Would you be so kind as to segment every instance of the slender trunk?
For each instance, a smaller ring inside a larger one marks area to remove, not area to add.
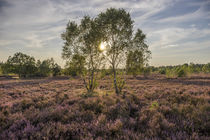
[[[115,93],[118,94],[119,94],[119,91],[117,83],[117,78],[116,80],[117,76],[115,68],[113,68],[114,77],[114,81]]]
[[[89,91],[85,78],[86,77],[81,78],[83,79],[83,84],[84,82],[85,87],[87,90],[88,91]]]
[[[90,55],[90,59],[91,65],[90,74],[91,72],[90,77],[89,90],[90,93],[93,92],[94,88],[94,82],[93,84],[94,78],[94,68],[93,61],[93,57],[94,56]]]
[[[111,59],[112,59],[112,65],[114,77],[114,82],[115,92],[118,96],[119,92],[117,81],[117,75],[115,67],[116,68],[115,66],[117,65],[115,65],[116,61],[116,55],[115,57],[116,53],[116,50],[114,36],[112,35],[113,49],[113,53],[112,51],[113,55]]]
[[[94,78],[94,70],[92,70],[91,75],[91,79],[90,88],[90,92],[93,92],[94,88],[94,82],[93,84]]]

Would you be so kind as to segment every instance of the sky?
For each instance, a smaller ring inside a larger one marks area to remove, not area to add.
[[[210,0],[58,0],[0,0],[0,61],[6,61],[8,57],[17,52],[22,52],[41,60],[53,57],[56,62],[61,66],[65,66],[65,61],[61,58],[62,48],[64,41],[61,39],[61,35],[65,30],[68,21],[74,21],[79,22],[83,16],[88,15],[95,18],[100,12],[104,12],[108,8],[123,8],[130,13],[132,18],[134,21],[134,29],[140,28],[145,33],[147,38],[146,41],[152,53],[152,58],[150,61],[150,65],[154,66],[171,65],[175,65],[193,62],[196,63],[206,63],[210,62]]]

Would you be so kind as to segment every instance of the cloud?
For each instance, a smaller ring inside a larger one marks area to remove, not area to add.
[[[170,44],[162,47],[163,48],[168,48],[177,47],[179,45],[177,44]]]
[[[94,17],[99,13],[111,7],[118,8],[124,8],[131,13],[132,18],[135,20],[135,28],[141,28],[147,35],[147,39],[152,51],[160,50],[172,50],[181,46],[185,47],[188,51],[194,44],[206,46],[207,39],[210,35],[210,32],[208,28],[199,29],[199,24],[192,22],[197,21],[203,22],[209,19],[210,15],[208,7],[208,2],[205,1],[199,2],[193,0],[187,3],[189,5],[198,7],[196,11],[190,13],[173,16],[164,16],[164,14],[159,18],[158,16],[171,10],[176,10],[176,8],[182,0],[107,0],[59,0],[61,1],[53,0],[20,0],[16,1],[4,0],[0,0],[0,59],[4,59],[5,55],[11,55],[17,51],[22,51],[29,52],[37,57],[41,59],[47,58],[53,56],[59,64],[63,65],[63,61],[61,58],[61,53],[63,41],[60,36],[65,29],[67,22],[71,20],[78,22],[85,14]],[[185,22],[190,22],[187,27],[182,24]],[[210,26],[209,23],[204,24]]]
[[[177,28],[168,28],[162,29],[148,33],[148,38],[153,39],[150,45],[152,49],[166,49],[183,46],[183,44],[185,44],[185,48],[189,49],[195,46],[201,42],[206,42],[209,40],[207,39],[210,35],[210,29],[200,29],[192,27],[193,28],[179,28],[175,27]],[[196,45],[192,45],[191,41],[192,42]],[[188,47],[187,45],[186,41],[187,43],[188,41]],[[197,42],[199,43],[194,43]],[[191,45],[189,45],[190,43]]]
[[[189,25],[192,27],[196,27],[196,25],[194,24]]]
[[[179,23],[188,22],[193,20],[202,19],[210,19],[210,9],[206,8],[209,6],[210,6],[210,1],[206,1],[204,2],[196,3],[199,8],[193,12],[192,12],[185,14],[184,14],[177,16],[162,18],[156,21],[156,22],[161,23],[169,23],[167,22],[175,23]],[[191,5],[193,4],[189,4],[187,5]],[[195,3],[194,4],[195,6]]]

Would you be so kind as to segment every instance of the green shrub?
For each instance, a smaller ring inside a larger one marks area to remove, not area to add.
[[[210,63],[207,63],[209,64],[205,64],[202,68],[202,71],[206,73],[210,73]]]
[[[159,107],[159,105],[157,101],[156,101],[152,102],[152,103],[150,107],[151,111],[152,110]]]
[[[179,77],[183,77],[187,76],[187,74],[186,70],[182,68],[183,69],[179,69],[177,72],[177,76]]]
[[[174,69],[168,69],[167,67],[166,72],[166,77],[169,78],[175,78],[176,77],[176,73]]]
[[[147,67],[143,68],[143,73],[145,77],[149,76],[151,72],[151,71],[150,67]]]
[[[166,69],[160,69],[159,72],[161,74],[166,74]]]
[[[111,75],[112,72],[111,69],[102,69],[100,72],[100,78],[104,78],[106,76]]]

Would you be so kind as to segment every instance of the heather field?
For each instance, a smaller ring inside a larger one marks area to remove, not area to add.
[[[0,139],[91,139],[175,139],[210,139],[210,75],[197,75],[190,77],[169,79],[161,75],[152,75],[146,78],[140,76],[134,77],[130,76],[126,76],[126,86],[121,95],[116,95],[113,90],[112,82],[110,76],[100,80],[95,93],[91,96],[87,96],[82,80],[78,78],[60,77],[53,78],[17,80],[13,79],[0,79]]]

